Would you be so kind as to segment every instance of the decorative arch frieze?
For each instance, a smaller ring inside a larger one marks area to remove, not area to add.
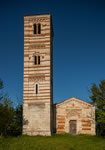
[[[31,78],[30,76],[28,80],[31,82],[37,82],[44,81],[45,80],[45,76],[32,76]]]
[[[66,116],[67,118],[76,116],[80,117],[80,113],[75,110],[70,110],[67,114]]]

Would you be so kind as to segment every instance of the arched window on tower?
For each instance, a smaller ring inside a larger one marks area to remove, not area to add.
[[[42,25],[38,24],[38,34],[41,34],[41,26]]]
[[[33,27],[33,33],[36,34],[41,34],[41,24],[40,23],[38,24],[34,24]]]
[[[37,64],[37,56],[34,56],[34,64]]]
[[[40,64],[40,56],[38,56],[38,64]]]
[[[34,56],[34,63],[35,65],[39,65],[40,63],[40,56]]]
[[[38,84],[35,84],[35,94],[38,94]]]
[[[36,24],[33,25],[34,33],[35,35],[36,33]]]

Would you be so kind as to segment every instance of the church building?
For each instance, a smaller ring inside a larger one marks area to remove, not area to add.
[[[95,135],[95,107],[92,105],[79,99],[73,97],[69,99],[56,104],[53,104],[53,33],[52,18],[50,14],[41,14],[37,15],[28,15],[24,16],[24,79],[23,102],[23,134],[32,135],[48,135],[48,136],[55,132],[58,133],[83,134],[86,134]]]

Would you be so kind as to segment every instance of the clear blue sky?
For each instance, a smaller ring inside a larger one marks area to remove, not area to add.
[[[54,102],[58,102],[66,99],[73,96],[84,100],[89,102],[89,93],[88,91],[94,82],[98,84],[101,80],[105,79],[105,0],[67,0],[63,1],[51,0],[53,1],[47,0],[20,0],[5,0],[0,2],[0,77],[4,82],[4,92],[8,92],[9,95],[13,100],[16,105],[17,97],[22,101],[23,85],[23,54],[24,48],[23,46],[24,42],[23,33],[24,29],[23,20],[23,16],[27,14],[48,13],[52,14],[54,30],[53,57],[54,58],[53,63],[53,76]]]

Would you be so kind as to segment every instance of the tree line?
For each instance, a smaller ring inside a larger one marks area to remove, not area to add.
[[[22,116],[23,112],[23,108],[22,105],[18,105],[17,107],[13,107],[13,104],[11,100],[7,95],[2,95],[4,94],[0,93],[0,136],[17,136],[22,134],[22,120],[23,120]],[[91,96],[90,95],[91,103],[95,105],[96,109],[96,132],[98,136],[105,136],[105,80],[101,80],[98,86],[94,83],[91,88],[90,90]],[[3,82],[4,81],[0,80],[0,90],[3,89]]]
[[[22,134],[22,105],[19,105],[15,107],[13,107],[13,103],[12,102],[8,95],[0,93],[0,136],[17,136]],[[0,92],[1,90],[2,88],[3,90],[3,82],[4,81],[0,80]]]

